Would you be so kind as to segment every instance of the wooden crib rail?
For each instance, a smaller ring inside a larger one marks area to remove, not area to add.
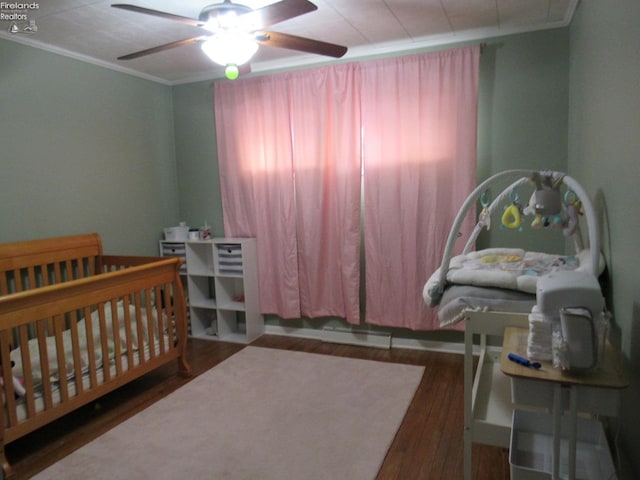
[[[142,265],[166,259],[168,257],[138,256],[112,255],[103,255],[100,260],[101,266],[100,271],[103,273],[114,271],[139,265]],[[182,259],[177,257],[182,263]]]
[[[74,309],[80,309],[88,305],[93,305],[145,288],[162,284],[170,284],[180,280],[176,278],[181,260],[174,257],[166,257],[161,260],[94,276],[56,285],[51,285],[35,290],[30,290],[0,297],[0,329],[4,330],[34,322],[48,316],[59,315]],[[176,289],[175,307],[185,308],[184,297],[180,289]]]
[[[100,269],[99,260],[102,254],[102,244],[99,235],[95,233],[56,238],[42,239],[0,244],[0,295],[4,295],[85,277],[90,276]]]
[[[0,367],[3,378],[11,378],[10,346],[16,337],[21,350],[27,395],[25,399],[28,421],[20,421],[16,412],[15,391],[11,382],[3,382],[2,391],[5,401],[5,425],[0,426],[0,438],[4,444],[22,436],[79,407],[163,364],[170,358],[177,359],[181,375],[189,375],[191,369],[184,358],[186,343],[186,308],[179,273],[180,260],[175,258],[164,259],[86,278],[0,297]],[[28,342],[35,338],[40,352],[40,367],[43,387],[40,400],[36,399],[33,392],[34,375],[29,366]],[[57,380],[60,399],[56,403],[52,396],[52,384],[50,366],[45,360],[51,353],[57,359],[57,371],[67,371],[70,361],[75,381],[69,380],[62,374]],[[89,343],[89,351],[101,352],[104,359],[111,358],[112,374],[105,367],[99,378],[96,371],[100,366],[97,360],[89,355],[88,365],[82,362],[79,344],[83,338]],[[113,352],[109,353],[106,331],[105,310],[115,311],[117,305],[123,305],[122,313],[113,316],[112,339],[115,329],[123,339],[114,342]],[[149,337],[148,354],[140,354],[138,341],[145,336]],[[92,332],[98,327],[101,335],[96,341],[86,332]],[[89,387],[83,387],[81,379],[83,375],[88,376]],[[151,333],[159,330],[162,340],[154,340]],[[85,321],[85,331],[78,330],[79,320]],[[44,409],[36,410],[36,400],[44,403]],[[66,351],[63,346],[64,334],[67,340]],[[148,312],[153,312],[154,321]]]

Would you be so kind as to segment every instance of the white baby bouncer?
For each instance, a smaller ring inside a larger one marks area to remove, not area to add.
[[[580,270],[587,271],[597,276],[602,268],[600,264],[600,241],[598,224],[595,210],[587,193],[577,181],[564,173],[546,170],[507,170],[494,175],[483,182],[468,196],[459,211],[450,230],[440,267],[425,285],[423,295],[426,303],[432,306],[437,306],[445,289],[449,284],[448,275],[454,249],[463,222],[474,205],[480,201],[482,209],[477,222],[461,254],[467,256],[473,249],[478,236],[484,228],[489,228],[496,210],[507,204],[501,217],[503,227],[522,230],[523,218],[528,215],[533,215],[532,228],[561,228],[564,234],[573,238],[576,253],[581,259]],[[534,187],[528,205],[522,206],[519,202],[520,197],[516,189],[527,186]],[[588,243],[585,247],[581,232],[579,218],[584,213],[588,229]],[[488,199],[488,191],[512,180],[490,203]],[[535,292],[531,287],[523,291]],[[502,286],[489,283],[487,286]]]

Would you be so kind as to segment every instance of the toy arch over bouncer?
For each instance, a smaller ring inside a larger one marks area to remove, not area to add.
[[[600,256],[600,241],[597,217],[592,203],[585,189],[573,178],[561,172],[546,170],[536,170],[518,169],[500,172],[485,180],[472,191],[459,210],[450,231],[443,255],[437,284],[430,290],[429,295],[432,300],[432,306],[437,305],[446,287],[448,270],[455,244],[459,236],[460,228],[469,211],[477,202],[481,201],[483,209],[475,226],[462,252],[466,254],[474,248],[475,242],[480,232],[487,227],[491,217],[500,204],[518,199],[515,193],[516,188],[529,184],[535,187],[529,207],[515,211],[502,220],[508,222],[510,228],[519,227],[519,214],[532,214],[537,215],[558,214],[562,208],[567,214],[567,209],[580,202],[581,213],[585,216],[588,229],[588,245],[591,260],[589,268],[594,276],[598,275]],[[565,234],[569,234],[573,237],[576,251],[579,252],[585,249],[580,230],[579,223],[575,220],[569,229],[564,223]],[[511,181],[492,202],[485,201],[486,192],[492,187],[509,180]],[[559,188],[564,185],[566,189],[563,199]],[[554,190],[558,194],[551,194]]]

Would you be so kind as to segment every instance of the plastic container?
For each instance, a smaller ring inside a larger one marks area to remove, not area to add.
[[[164,228],[164,232],[165,240],[170,241],[174,241],[185,242],[188,240],[189,228],[190,227],[181,225],[177,226]]]
[[[552,478],[553,464],[553,419],[549,413],[514,410],[509,460],[512,480],[546,480]],[[577,430],[576,457],[576,478],[583,480],[617,479],[615,470],[602,424],[597,421],[578,417]],[[564,417],[561,429],[562,440],[560,446],[560,478],[568,478],[568,423]]]

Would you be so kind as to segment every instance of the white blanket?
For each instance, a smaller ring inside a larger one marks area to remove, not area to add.
[[[452,257],[446,277],[447,284],[468,285],[508,289],[536,294],[537,280],[540,276],[551,272],[563,270],[591,271],[591,256],[590,251],[586,249],[574,256],[567,256],[555,255],[537,252],[526,252],[522,249],[512,248],[490,248]],[[432,306],[438,305],[440,298],[440,269],[437,269],[426,283],[423,289],[423,297],[426,304]]]

